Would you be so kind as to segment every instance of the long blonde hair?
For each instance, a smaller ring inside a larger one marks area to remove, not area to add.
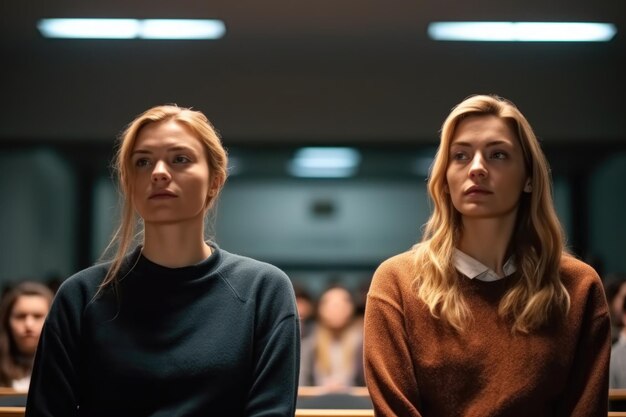
[[[118,277],[123,267],[124,259],[136,235],[137,215],[131,198],[133,190],[133,177],[132,152],[142,128],[150,124],[173,120],[189,129],[203,145],[209,167],[209,183],[214,193],[207,194],[205,208],[207,212],[214,204],[227,178],[227,154],[215,129],[203,113],[187,108],[182,108],[175,105],[165,105],[150,108],[132,121],[120,137],[117,151],[114,161],[114,167],[118,177],[118,184],[123,200],[121,221],[110,243],[105,251],[105,255],[111,247],[116,247],[111,266],[100,286],[100,290],[117,283]]]
[[[459,237],[461,217],[453,205],[449,194],[445,190],[450,145],[458,123],[466,117],[480,115],[492,115],[507,121],[516,133],[522,149],[526,171],[531,179],[532,192],[521,195],[515,228],[509,248],[515,258],[520,276],[518,283],[505,294],[499,305],[499,315],[512,320],[512,330],[527,333],[538,328],[556,318],[563,318],[569,310],[570,298],[559,276],[559,266],[564,247],[564,239],[562,229],[553,205],[551,178],[547,160],[529,123],[513,103],[497,96],[477,95],[468,98],[454,107],[442,126],[440,145],[435,157],[428,182],[428,191],[434,205],[432,214],[425,226],[422,242],[414,246],[417,271],[413,284],[418,296],[428,307],[433,316],[439,317],[460,331],[464,330],[466,321],[472,317],[457,282],[458,276],[453,264],[453,253]]]

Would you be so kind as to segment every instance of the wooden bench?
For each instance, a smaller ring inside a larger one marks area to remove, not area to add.
[[[300,386],[298,389],[298,396],[314,396],[327,394],[332,392],[325,388],[320,386]],[[363,397],[369,397],[369,393],[366,387],[349,387],[344,390],[339,391],[342,393],[349,394],[354,396]]]
[[[373,417],[374,414],[373,410],[333,410],[297,409],[294,417]],[[0,417],[24,417],[25,413],[25,407],[0,407]]]
[[[374,417],[374,410],[366,410],[360,409],[356,410],[344,409],[337,410],[327,409],[296,409],[295,417]]]
[[[325,410],[303,409],[297,409],[294,417],[374,417],[374,410]],[[25,407],[0,407],[0,417],[24,417],[25,413]],[[626,417],[626,412],[609,412],[607,417]]]
[[[626,400],[626,389],[610,389],[609,392],[609,400]]]
[[[27,395],[27,392],[22,391],[18,391],[13,388],[7,387],[0,387],[0,396],[4,396],[23,395]]]
[[[0,407],[0,417],[24,417],[25,413],[25,407]]]

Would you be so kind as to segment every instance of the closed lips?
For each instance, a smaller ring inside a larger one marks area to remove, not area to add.
[[[467,194],[476,193],[480,193],[487,194],[491,193],[490,191],[481,187],[475,186],[471,187],[465,191],[466,196]]]
[[[177,196],[173,193],[165,191],[160,191],[162,192],[159,192],[151,194],[149,198],[151,199],[156,198],[160,198],[175,197]]]

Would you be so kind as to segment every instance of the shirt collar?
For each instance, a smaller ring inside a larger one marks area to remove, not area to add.
[[[503,266],[504,276],[501,277],[492,270],[474,258],[455,248],[453,256],[454,267],[461,273],[471,279],[477,279],[481,281],[492,282],[509,276],[516,271],[514,256],[509,257]]]

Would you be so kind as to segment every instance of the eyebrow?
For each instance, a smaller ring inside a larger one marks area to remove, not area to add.
[[[170,153],[172,152],[185,151],[194,153],[196,152],[192,147],[181,145],[177,145],[166,149],[166,152]],[[131,156],[133,156],[137,154],[148,155],[153,153],[153,151],[149,149],[138,149],[133,151],[132,150]]]
[[[487,143],[486,146],[489,147],[497,146],[502,145],[506,145],[510,146],[512,145],[509,141],[501,140],[494,140]],[[457,141],[450,144],[450,147],[458,146],[465,147],[471,147],[474,145],[471,143],[466,141],[460,140],[462,141]]]

